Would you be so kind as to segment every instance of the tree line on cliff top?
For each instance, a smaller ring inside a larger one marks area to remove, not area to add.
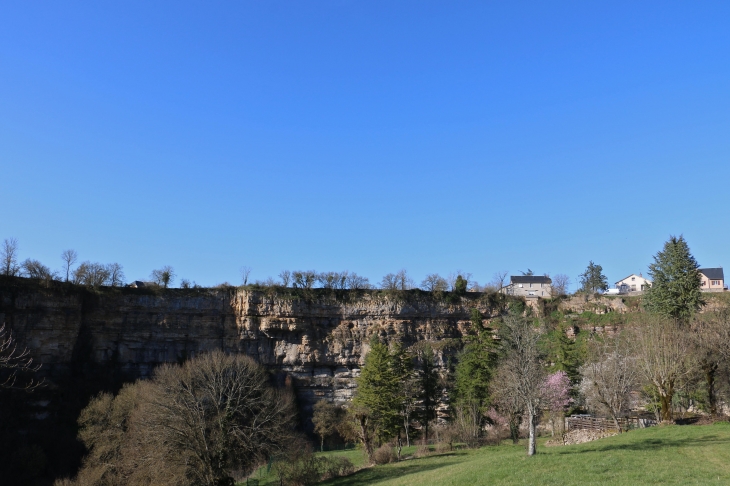
[[[386,274],[378,283],[371,283],[369,278],[347,270],[339,272],[334,271],[318,272],[314,270],[283,270],[278,276],[278,280],[270,277],[264,280],[250,281],[251,267],[244,266],[240,268],[241,285],[262,288],[273,288],[278,287],[310,290],[316,288],[339,290],[358,290],[379,289],[393,291],[402,291],[416,289],[437,293],[451,292],[462,293],[467,291],[486,292],[498,291],[505,286],[507,271],[496,272],[489,284],[481,285],[473,279],[471,273],[458,270],[444,277],[436,273],[429,274],[418,284],[405,269]],[[17,276],[48,281],[62,281],[90,287],[115,287],[127,285],[122,264],[85,261],[78,264],[78,253],[72,249],[64,250],[61,255],[62,266],[60,270],[53,270],[38,260],[29,258],[19,262],[19,245],[16,238],[6,238],[0,247],[0,275]],[[168,288],[174,285],[178,276],[172,266],[167,265],[152,271],[144,285]],[[570,281],[567,276],[559,274],[553,277],[554,296],[567,294]],[[181,277],[178,286],[183,289],[202,288],[196,282]],[[215,287],[231,287],[231,283],[225,282]]]

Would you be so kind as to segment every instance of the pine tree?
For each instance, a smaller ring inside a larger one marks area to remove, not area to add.
[[[395,375],[398,381],[398,391],[399,411],[402,421],[402,425],[405,435],[407,446],[410,446],[410,425],[416,410],[416,405],[417,399],[420,394],[420,383],[415,373],[413,361],[413,356],[403,348],[401,344],[397,343],[392,346],[391,355]],[[399,445],[398,452],[400,457],[400,430],[398,433]]]
[[[373,339],[370,344],[371,348],[365,359],[365,363],[357,380],[357,390],[353,401],[356,406],[366,409],[369,415],[369,421],[379,442],[384,442],[396,435],[400,427],[400,414],[399,379],[396,372],[393,358],[387,346]]]
[[[643,299],[645,308],[651,312],[682,320],[686,320],[705,303],[700,290],[701,280],[698,263],[691,253],[688,245],[683,237],[670,236],[663,249],[654,256],[654,262],[649,267],[649,274],[652,279],[651,287],[646,291]]]
[[[429,422],[436,418],[436,408],[440,392],[438,371],[437,371],[434,360],[434,354],[431,346],[426,346],[421,357],[421,365],[420,386],[422,407],[422,411],[419,418],[424,430],[425,439],[428,440],[429,432]]]
[[[497,347],[490,331],[482,326],[479,310],[473,309],[472,316],[472,327],[474,334],[466,338],[467,343],[459,355],[454,375],[454,389],[452,393],[452,403],[459,404],[476,403],[483,411],[489,402],[489,384],[496,366],[497,354]]]
[[[600,290],[604,290],[608,288],[607,278],[602,274],[602,266],[596,264],[592,261],[590,261],[588,266],[583,274],[580,275],[581,290],[594,293]]]

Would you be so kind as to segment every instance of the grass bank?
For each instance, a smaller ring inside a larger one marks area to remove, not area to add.
[[[364,469],[350,476],[330,481],[323,484],[355,486],[374,484],[381,486],[414,485],[422,486],[429,485],[499,484],[510,485],[552,484],[571,485],[601,484],[622,485],[651,484],[730,484],[730,423],[719,423],[705,426],[673,426],[649,428],[581,445],[557,447],[541,447],[537,456],[528,459],[523,446],[504,445],[473,450],[466,450],[403,461],[399,463]],[[360,452],[353,451],[346,453],[352,455]]]

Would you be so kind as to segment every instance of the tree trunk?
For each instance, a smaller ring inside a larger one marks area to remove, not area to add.
[[[714,416],[717,414],[717,409],[715,393],[715,377],[718,365],[715,363],[706,363],[703,367],[705,374],[706,384],[706,388],[708,400],[708,406],[710,414]]]
[[[360,418],[359,423],[361,430],[361,438],[366,453],[368,457],[368,460],[371,464],[373,461],[373,447],[372,440],[367,429],[367,419]]]
[[[323,448],[324,436],[323,437],[322,435],[321,440],[320,452],[323,452]]]
[[[663,422],[667,422],[672,420],[672,412],[671,403],[672,399],[671,395],[660,395],[661,413],[661,418]]]
[[[515,419],[513,419],[509,421],[509,423],[510,433],[513,444],[518,444],[519,440],[519,420]]]
[[[619,423],[618,417],[613,413],[611,413],[612,418],[614,422],[616,428],[619,434],[621,434],[623,431]]]
[[[407,447],[410,447],[409,428],[409,420],[406,418],[404,421],[404,428],[406,436],[406,441]]]
[[[527,455],[532,456],[536,454],[536,414],[532,411],[528,411],[529,427],[529,433],[528,448]]]

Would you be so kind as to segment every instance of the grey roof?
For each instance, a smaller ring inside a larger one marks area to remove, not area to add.
[[[722,266],[719,268],[710,268],[698,269],[703,274],[710,280],[724,280],[724,275]]]
[[[546,276],[529,276],[522,275],[518,276],[510,276],[511,283],[536,283],[551,284],[551,279]]]

